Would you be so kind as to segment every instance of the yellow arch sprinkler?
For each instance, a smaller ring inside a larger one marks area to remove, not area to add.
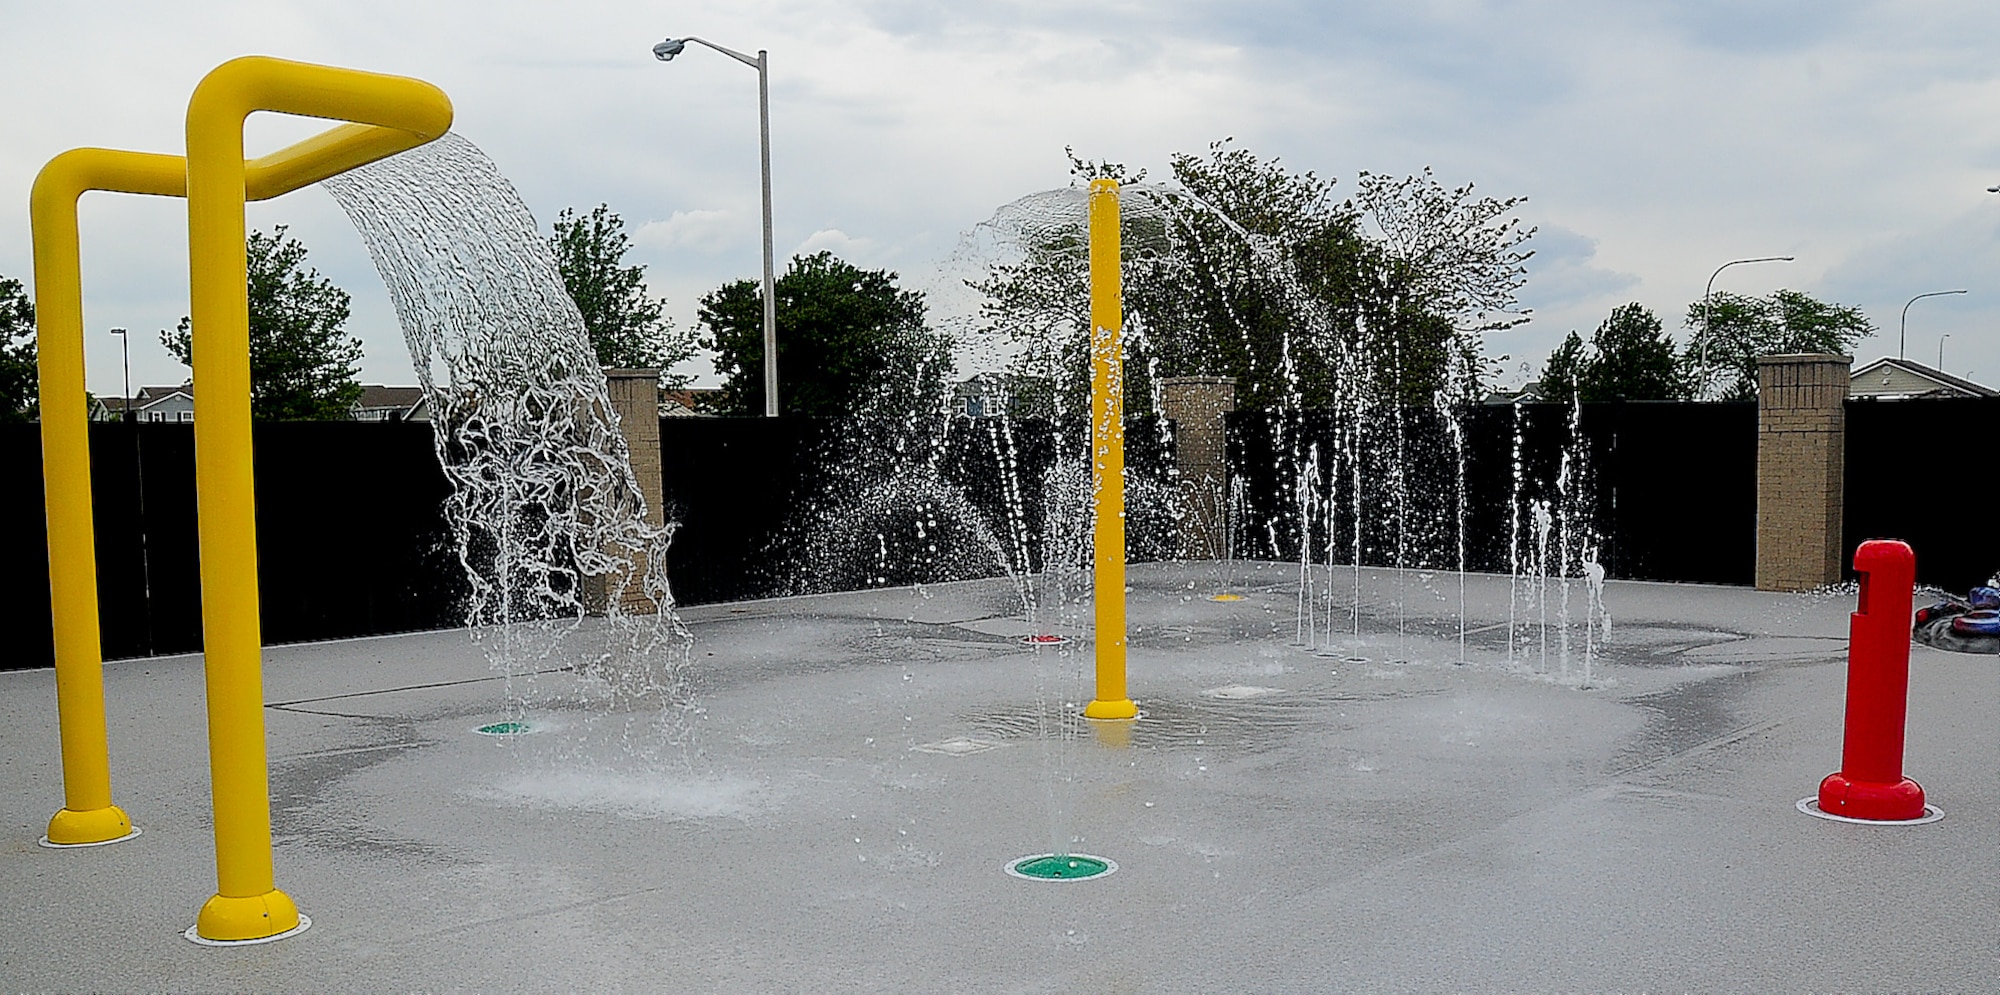
[[[112,803],[106,742],[88,444],[88,403],[85,389],[77,205],[83,192],[99,190],[178,197],[185,193],[185,163],[182,157],[85,148],[68,151],[51,160],[37,176],[31,194],[40,398],[53,630],[65,796],[65,806],[51,818],[44,842],[55,847],[92,846],[121,841],[138,834],[124,811]]]
[[[50,822],[49,841],[59,845],[102,843],[132,835],[129,819],[110,800],[92,540],[76,204],[87,189],[188,197],[195,404],[196,479],[207,704],[218,889],[202,908],[188,937],[206,943],[261,942],[310,925],[274,880],[263,703],[251,439],[245,203],[282,194],[439,137],[451,126],[451,104],[440,90],[419,80],[248,56],[218,66],[199,83],[187,109],[187,158],[95,149],[73,150],[52,160],[37,179],[32,199],[52,600],[66,805]],[[243,121],[260,110],[351,122],[256,160],[243,158]]]
[[[1127,689],[1126,549],[1124,491],[1123,394],[1121,349],[1122,307],[1120,208],[1117,181],[1099,178],[1090,183],[1088,205],[1092,378],[1092,482],[1094,509],[1094,587],[1096,695],[1083,712],[1088,719],[1136,719],[1138,710]]]

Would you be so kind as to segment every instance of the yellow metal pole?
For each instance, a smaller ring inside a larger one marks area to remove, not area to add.
[[[130,838],[134,833],[127,814],[111,803],[107,736],[103,699],[83,346],[82,297],[77,209],[81,194],[94,191],[185,197],[187,164],[183,156],[81,147],[54,157],[38,175],[31,195],[47,533],[50,553],[51,601],[65,793],[65,806],[51,819],[46,840],[53,846],[87,846]],[[246,167],[246,193],[250,200],[268,199],[412,146],[422,137],[397,129],[350,123],[252,161]]]
[[[452,120],[450,104],[441,92],[423,81],[251,56],[226,63],[203,78],[190,101],[186,122],[196,448],[196,478],[211,772],[218,889],[198,913],[196,934],[207,940],[238,941],[272,937],[301,925],[293,900],[274,885],[263,703],[251,434],[245,206],[251,172],[243,153],[243,124],[250,112],[268,110],[377,125],[408,132],[405,149],[442,135]],[[311,156],[344,168],[356,166],[321,147]],[[376,132],[350,132],[358,139]]]
[[[1096,697],[1085,707],[1085,717],[1100,719],[1129,719],[1137,717],[1137,705],[1128,696],[1126,665],[1127,631],[1125,585],[1126,551],[1124,493],[1123,396],[1121,349],[1122,314],[1119,193],[1115,180],[1092,180],[1088,200],[1092,378],[1092,478],[1094,502],[1094,578]]]
[[[37,322],[38,369],[53,636],[64,785],[64,807],[50,819],[46,841],[57,846],[95,845],[127,838],[135,833],[127,814],[112,803],[103,688],[94,545],[77,208],[82,193],[93,189],[180,197],[185,189],[185,169],[182,157],[88,148],[71,150],[52,159],[35,178],[30,205]]]

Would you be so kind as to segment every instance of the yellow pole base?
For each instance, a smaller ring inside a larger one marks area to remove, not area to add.
[[[1132,733],[1137,723],[1134,718],[1106,720],[1089,720],[1087,724],[1097,744],[1103,747],[1115,749],[1124,749],[1131,745]]]
[[[1130,699],[1111,700],[1093,700],[1087,704],[1083,713],[1085,718],[1096,719],[1135,719],[1138,714],[1136,702]]]
[[[280,890],[274,889],[262,895],[246,897],[213,896],[204,904],[198,916],[194,932],[202,940],[218,942],[239,942],[269,939],[296,929],[301,925],[301,916],[291,898]]]
[[[114,804],[101,808],[83,811],[62,809],[51,818],[46,835],[47,844],[55,846],[88,846],[120,841],[136,834],[128,815]]]

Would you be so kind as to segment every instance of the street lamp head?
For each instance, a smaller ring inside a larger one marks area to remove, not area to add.
[[[685,50],[685,40],[669,38],[653,46],[652,51],[656,58],[663,62],[670,61],[677,55]]]
[[[2000,184],[1997,184],[1986,188],[1987,192],[1992,193],[2000,194]]]

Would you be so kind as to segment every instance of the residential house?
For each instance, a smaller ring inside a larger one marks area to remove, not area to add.
[[[428,401],[422,388],[415,386],[362,385],[362,395],[355,404],[353,420],[374,422],[391,421],[415,421],[426,422],[430,420]]]
[[[195,418],[191,382],[178,386],[144,386],[130,399],[129,408],[135,421],[150,423],[192,423]],[[125,405],[120,404],[120,411],[125,410]]]
[[[712,388],[684,388],[669,390],[664,389],[659,392],[658,410],[661,417],[701,417],[710,415],[709,402],[722,391]]]
[[[1884,357],[1854,370],[1851,375],[1849,397],[1888,400],[1959,397],[2000,397],[2000,392],[1980,384],[1907,359]]]

